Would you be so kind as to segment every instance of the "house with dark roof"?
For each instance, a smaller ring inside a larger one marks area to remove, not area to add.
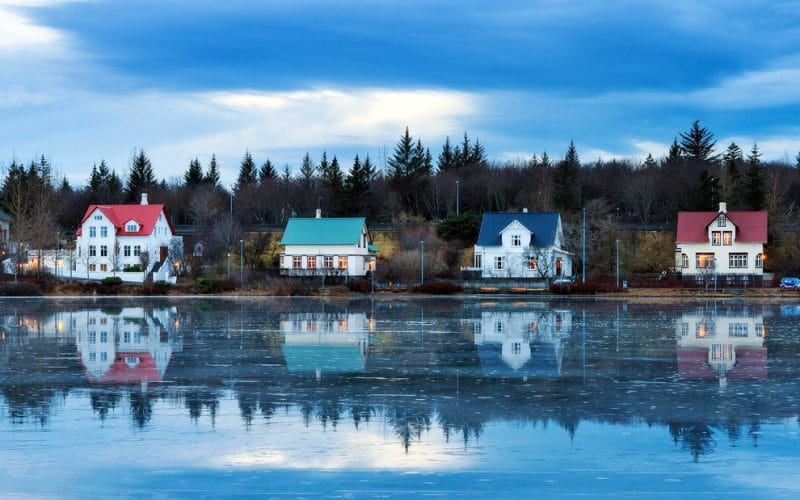
[[[334,218],[323,218],[318,208],[315,218],[290,218],[284,231],[281,243],[285,248],[280,257],[281,274],[293,276],[324,276],[363,277],[375,269],[376,256],[378,249],[373,245],[364,217]]]
[[[76,242],[74,254],[67,257],[73,275],[90,279],[101,279],[115,275],[129,282],[142,282],[151,272],[154,281],[175,282],[176,272],[182,253],[182,238],[176,235],[164,204],[148,204],[147,194],[143,192],[140,204],[89,205],[76,232]]]
[[[474,267],[480,271],[483,278],[551,278],[573,276],[573,267],[571,255],[563,249],[564,241],[560,214],[556,212],[529,212],[523,209],[523,212],[495,213],[484,213],[477,242],[474,248]]]
[[[683,276],[700,281],[720,279],[727,283],[759,281],[763,276],[764,255],[763,248],[767,241],[768,217],[766,211],[728,211],[726,203],[721,202],[718,211],[679,212],[678,216],[676,240],[676,266]]]

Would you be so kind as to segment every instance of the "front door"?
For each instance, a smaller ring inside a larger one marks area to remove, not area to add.
[[[562,264],[562,259],[557,257],[556,262],[556,276],[562,276],[563,271]]]
[[[163,262],[167,259],[168,253],[168,247],[164,246],[160,246],[160,261]]]

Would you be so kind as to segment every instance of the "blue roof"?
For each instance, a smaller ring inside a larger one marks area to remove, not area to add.
[[[290,218],[285,229],[281,243],[285,245],[354,245],[358,244],[366,220],[362,216],[352,218]]]
[[[484,247],[501,246],[501,231],[514,221],[517,221],[534,234],[530,245],[543,247],[554,245],[559,221],[559,212],[512,212],[508,213],[484,213],[477,244]]]
[[[502,343],[480,344],[477,349],[479,355],[482,373],[486,376],[502,378],[507,377],[520,377],[524,376],[536,378],[559,378],[558,361],[552,344],[545,344],[531,343],[531,358],[521,367],[514,369],[505,362],[502,357]]]

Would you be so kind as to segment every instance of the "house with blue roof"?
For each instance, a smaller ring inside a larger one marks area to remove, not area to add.
[[[318,208],[315,218],[290,218],[284,231],[281,243],[284,247],[284,252],[280,257],[280,266],[282,274],[292,276],[322,276],[363,277],[375,269],[376,256],[378,249],[373,245],[364,217],[334,218],[323,218]]]
[[[523,212],[487,213],[483,215],[477,243],[474,247],[474,267],[479,270],[482,278],[546,278],[569,277],[573,276],[573,264],[571,254],[563,249],[564,241],[560,214],[556,212]]]

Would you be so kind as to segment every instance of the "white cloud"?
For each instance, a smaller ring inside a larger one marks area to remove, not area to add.
[[[30,52],[44,50],[51,50],[60,46],[64,41],[63,35],[56,30],[34,24],[29,18],[8,9],[3,9],[0,4],[0,40],[0,55],[9,53],[22,52]]]
[[[690,95],[698,104],[714,108],[735,109],[748,109],[800,104],[800,66],[793,67],[779,67],[755,71],[749,71],[722,81],[716,86],[696,91]]]

